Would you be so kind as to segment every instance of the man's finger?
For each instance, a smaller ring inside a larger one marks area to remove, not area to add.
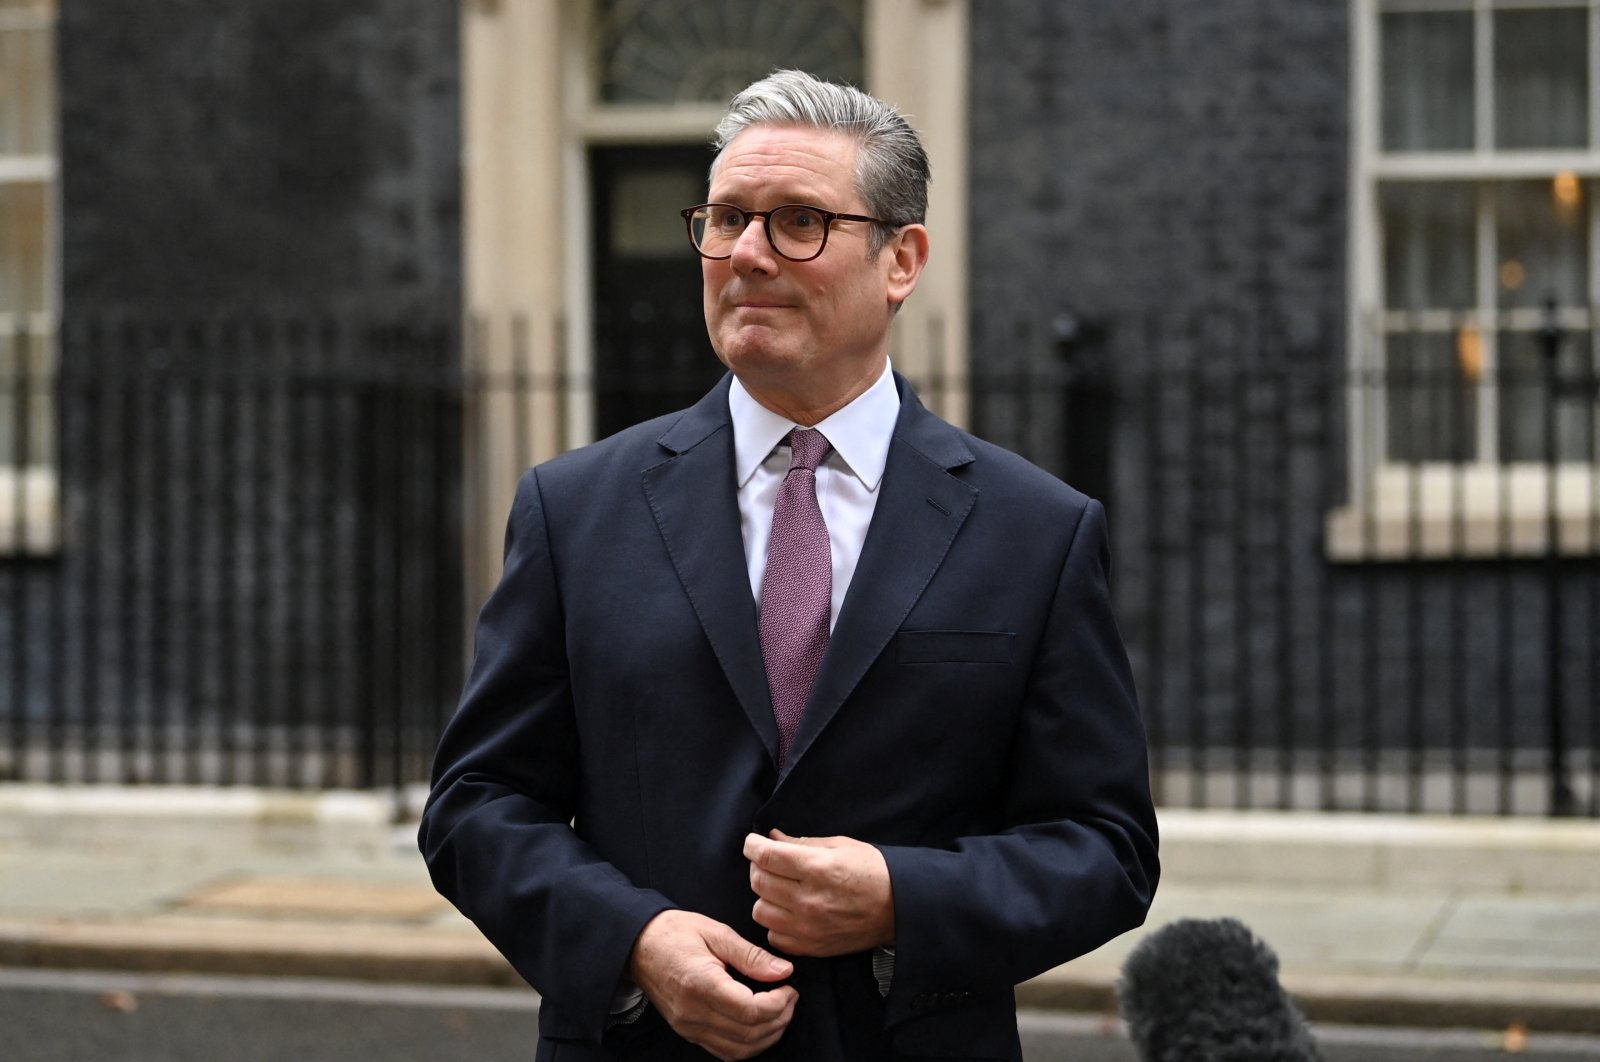
[[[781,856],[781,843],[751,832],[746,836],[742,849],[743,856],[753,864],[771,868],[769,864]]]
[[[757,945],[748,941],[726,926],[718,926],[716,930],[707,932],[704,939],[713,955],[725,964],[754,979],[766,982],[782,980],[793,973],[792,963],[774,955]]]
[[[802,883],[798,880],[774,873],[755,863],[751,863],[749,876],[751,889],[757,896],[774,902],[786,907],[794,906],[802,892]]]
[[[769,934],[769,938],[774,947],[778,947],[791,953],[799,955],[808,954],[808,944],[800,938],[774,929]]]
[[[798,882],[802,878],[809,863],[810,853],[803,847],[789,841],[764,838],[751,833],[746,839],[743,852],[746,859],[765,870]]]
[[[789,996],[798,993],[788,985],[755,993],[742,983],[726,976],[713,985],[709,985],[699,999],[709,1022],[715,1014],[714,1023],[731,1033],[736,1031],[738,1035],[751,1035],[753,1030],[767,1026],[781,1018],[789,1004]]]
[[[841,836],[811,837],[797,837],[788,835],[775,828],[768,834],[773,840],[796,845],[817,848],[839,848],[855,843],[852,838]]]
[[[771,997],[782,1004],[775,1016],[757,1025],[718,1026],[699,1029],[693,1040],[719,1058],[731,1060],[754,1057],[774,1045],[781,1037],[792,1019],[794,1006],[798,996],[794,989],[785,987],[757,995]]]
[[[795,917],[788,909],[764,897],[758,899],[752,908],[752,917],[757,924],[770,931],[776,929],[786,929],[795,923]],[[782,945],[770,940],[769,932],[769,942],[783,950]]]

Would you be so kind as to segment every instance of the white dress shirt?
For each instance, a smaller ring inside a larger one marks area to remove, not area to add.
[[[854,574],[874,511],[900,402],[888,363],[879,378],[867,391],[815,426],[833,447],[816,470],[816,494],[829,534],[832,569],[830,633]],[[728,396],[734,434],[737,499],[750,583],[758,608],[778,490],[790,467],[789,431],[800,426],[759,404],[735,377]],[[625,980],[612,997],[612,1024],[636,1021],[644,1006],[643,992]],[[893,969],[893,949],[874,948],[873,967],[882,994],[886,995]]]
[[[833,447],[816,471],[816,496],[829,533],[832,568],[831,631],[858,563],[883,478],[890,441],[899,411],[899,396],[887,363],[880,377],[868,390],[815,426]],[[791,465],[787,434],[799,425],[759,404],[735,377],[728,396],[734,434],[737,499],[751,591],[759,605],[775,504],[780,486]]]

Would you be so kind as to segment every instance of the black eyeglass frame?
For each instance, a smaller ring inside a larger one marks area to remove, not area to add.
[[[694,239],[694,214],[711,207],[725,208],[743,216],[744,220],[741,232],[756,218],[761,218],[763,231],[773,252],[788,261],[805,262],[820,257],[826,247],[833,222],[838,220],[872,223],[895,229],[903,228],[903,224],[868,216],[837,212],[802,203],[783,204],[768,210],[747,210],[728,203],[711,202],[685,208],[679,212],[684,219],[689,240],[697,253],[709,260],[718,261],[730,259],[733,254],[715,255],[706,253]],[[815,253],[802,258],[791,256],[780,250],[772,236],[769,219],[774,212],[795,208],[811,211],[823,218],[823,234]]]

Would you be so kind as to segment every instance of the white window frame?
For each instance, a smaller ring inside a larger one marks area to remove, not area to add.
[[[24,333],[30,342],[45,345],[47,374],[35,384],[53,387],[56,340],[56,309],[59,286],[59,167],[57,154],[0,154],[0,184],[41,184],[45,186],[44,285],[46,304],[42,312],[24,314],[0,312],[0,344],[13,346]],[[61,548],[58,469],[53,463],[0,464],[0,556],[40,556],[54,554]],[[39,29],[34,11],[0,11],[0,33],[9,28]],[[56,3],[45,0],[42,29],[53,33],[57,16]],[[0,430],[11,431],[11,422],[8,416]],[[0,401],[11,401],[10,396],[0,395]]]
[[[1510,8],[1587,8],[1591,63],[1600,55],[1600,0],[1352,0],[1350,224],[1347,333],[1352,381],[1384,367],[1384,335],[1401,324],[1431,326],[1407,314],[1385,311],[1380,190],[1387,183],[1422,180],[1461,180],[1483,187],[1497,181],[1553,177],[1565,171],[1587,182],[1600,178],[1600,76],[1590,76],[1590,146],[1583,150],[1494,150],[1491,89],[1493,12]],[[1333,560],[1403,560],[1535,555],[1546,552],[1549,540],[1549,499],[1554,488],[1559,549],[1575,554],[1594,552],[1597,470],[1593,461],[1560,462],[1552,485],[1545,464],[1490,462],[1495,421],[1487,404],[1479,407],[1479,456],[1477,462],[1403,462],[1386,458],[1384,393],[1355,384],[1347,391],[1349,502],[1327,515],[1326,551]],[[1386,152],[1381,147],[1380,13],[1396,11],[1472,11],[1476,19],[1475,147],[1472,151]],[[1531,325],[1530,310],[1497,311],[1496,254],[1482,253],[1476,270],[1476,309],[1431,322],[1440,329],[1475,327],[1483,349],[1484,376],[1495,372],[1499,327]],[[1589,305],[1600,306],[1600,207],[1590,195]],[[1566,330],[1590,330],[1600,355],[1600,336],[1587,308],[1566,308],[1559,322]],[[1492,253],[1496,236],[1492,208],[1479,196],[1477,245]]]

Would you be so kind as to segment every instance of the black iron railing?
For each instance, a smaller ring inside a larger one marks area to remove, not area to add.
[[[49,492],[9,506],[9,551],[0,568],[0,712],[5,728],[0,768],[8,777],[87,782],[166,782],[369,788],[417,779],[461,680],[461,401],[458,344],[449,330],[240,319],[181,323],[124,322],[65,327],[49,376],[0,380],[0,403],[25,393],[48,393],[57,434],[47,453],[19,445],[9,471],[49,480]]]
[[[1207,320],[1074,332],[1103,345],[1087,358],[1050,349],[1016,369],[979,366],[961,383],[976,430],[1103,496],[1114,532],[1114,590],[1150,731],[1156,787],[1165,804],[1466,813],[1600,814],[1600,490],[1593,348],[1586,336],[1552,335],[1581,356],[1462,374],[1459,365],[1348,365],[1319,329],[1303,335]],[[60,330],[0,328],[0,614],[0,777],[60,781],[211,783],[311,787],[401,787],[420,780],[463,679],[471,614],[491,581],[511,483],[547,437],[568,440],[576,404],[608,400],[527,338],[491,370],[473,330],[328,321],[70,322]],[[1507,443],[1503,461],[1481,431],[1521,439],[1544,426],[1476,422],[1441,410],[1474,408],[1464,386],[1518,396],[1505,406],[1561,426],[1552,461]],[[934,405],[956,382],[935,376],[914,381]],[[673,381],[639,381],[652,394]]]

